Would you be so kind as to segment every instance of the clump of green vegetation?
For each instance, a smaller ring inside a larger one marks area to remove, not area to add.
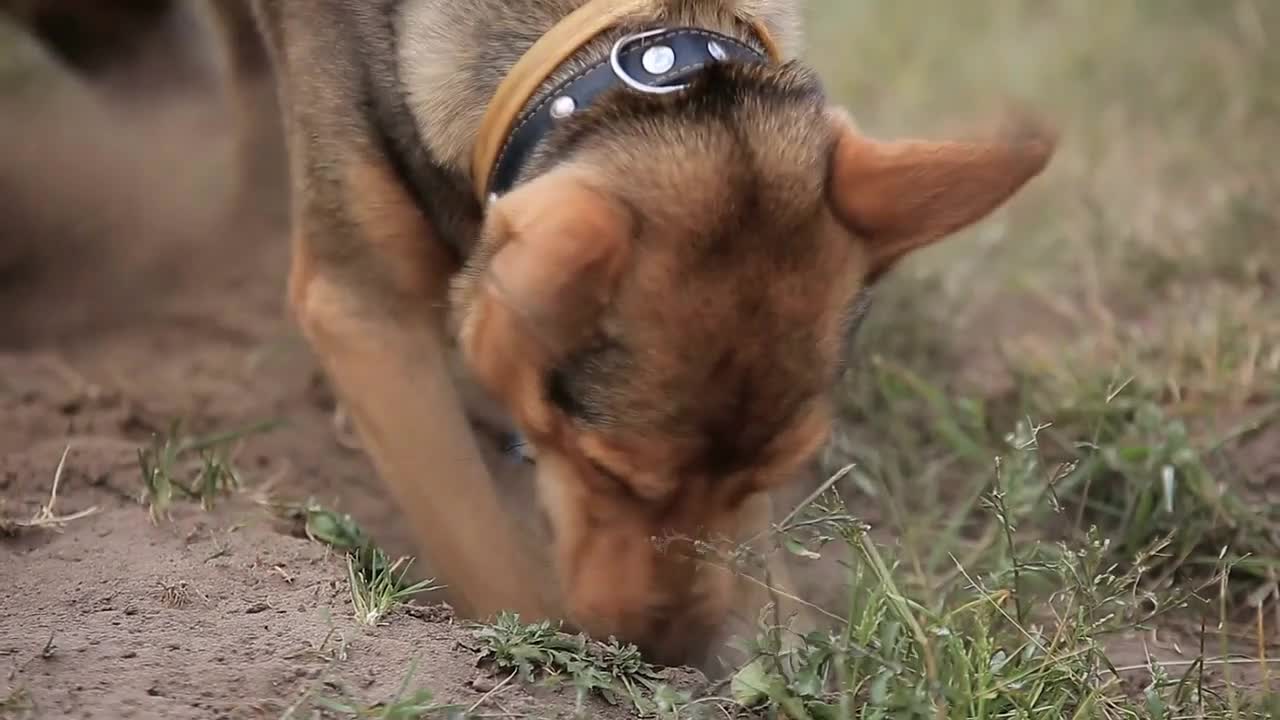
[[[310,499],[303,503],[266,503],[276,515],[297,524],[307,538],[345,553],[352,602],[356,619],[363,624],[376,625],[393,609],[408,602],[415,596],[444,588],[430,579],[408,584],[406,580],[413,559],[401,557],[392,562],[350,515],[334,511]]]
[[[973,397],[953,396],[903,368],[889,367],[876,371],[878,404],[897,406],[899,415],[883,415],[871,444],[850,453],[860,464],[853,474],[853,489],[885,510],[885,524],[900,532],[914,562],[915,582],[927,586],[954,573],[946,552],[973,559],[996,548],[992,541],[1004,531],[981,514],[992,457],[1005,464],[996,467],[1006,486],[1003,500],[1020,525],[1044,539],[1082,539],[1090,526],[1097,526],[1109,539],[1110,560],[1126,563],[1157,539],[1171,536],[1168,552],[1157,561],[1162,584],[1201,581],[1213,573],[1225,546],[1238,578],[1237,589],[1247,594],[1276,579],[1280,567],[1280,508],[1231,475],[1230,446],[1277,419],[1275,408],[1265,407],[1228,428],[1195,426],[1133,375],[1094,376],[1073,386],[1069,401],[1038,397],[1029,389],[1017,404],[1027,413],[1053,412],[1057,421],[1036,426],[1023,419],[1015,431],[1002,437],[991,431],[990,403]],[[1001,445],[1035,451],[1035,458],[1002,458]]]
[[[840,552],[848,586],[847,610],[834,628],[813,632],[790,644],[779,640],[788,631],[762,622],[756,637],[742,647],[753,659],[733,675],[731,687],[734,703],[798,720],[848,718],[1007,718],[1011,717],[1264,718],[1272,699],[1206,680],[1209,671],[1226,670],[1241,659],[1235,656],[1210,657],[1202,654],[1191,662],[1162,663],[1154,658],[1138,666],[1116,666],[1108,646],[1117,637],[1137,635],[1167,616],[1202,604],[1201,592],[1226,594],[1233,563],[1220,556],[1213,575],[1198,586],[1172,591],[1153,591],[1151,574],[1171,557],[1172,538],[1160,538],[1120,564],[1113,545],[1093,526],[1082,544],[1025,542],[1018,537],[1010,501],[1025,490],[995,480],[981,502],[1001,531],[993,544],[999,550],[970,567],[949,553],[955,572],[950,581],[931,589],[904,587],[899,580],[911,572],[886,553],[862,524],[826,520],[847,515],[842,494],[832,490],[812,505],[798,540],[808,553]],[[1024,443],[1012,449],[1005,469],[1039,470],[1035,446]],[[1213,620],[1221,628],[1231,623],[1225,612]]]
[[[613,705],[627,703],[639,714],[646,716],[676,717],[680,706],[689,700],[668,685],[658,669],[644,660],[634,645],[593,640],[583,635],[562,632],[561,625],[548,622],[524,625],[515,614],[506,613],[498,616],[492,624],[478,625],[474,628],[480,662],[500,671],[507,671],[526,683],[568,684],[577,692],[577,709],[581,712],[588,697],[594,695]]]
[[[198,501],[205,510],[212,510],[219,498],[229,495],[241,488],[241,479],[231,460],[231,445],[245,436],[273,428],[274,422],[259,423],[245,428],[202,436],[187,436],[182,431],[180,421],[173,421],[168,432],[154,436],[150,445],[137,451],[138,463],[143,482],[141,501],[148,505],[153,523],[167,517],[174,498]]]
[[[313,499],[309,499],[302,503],[266,501],[262,503],[276,516],[294,524],[297,532],[314,542],[318,542],[341,551],[350,552],[372,547],[372,541],[368,535],[350,515],[326,507]]]
[[[382,550],[375,547],[366,547],[347,554],[347,567],[352,601],[357,621],[366,625],[377,625],[394,608],[404,604],[416,595],[440,589],[432,579],[406,585],[405,578],[412,563],[411,559],[401,558],[391,563]]]

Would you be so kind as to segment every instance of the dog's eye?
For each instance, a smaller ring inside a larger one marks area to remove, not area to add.
[[[623,481],[622,476],[594,460],[589,460],[589,463],[595,473],[604,479],[614,483],[626,485]]]
[[[641,498],[634,488],[626,481],[622,475],[594,460],[589,459],[588,461],[594,473],[606,483],[617,490],[627,497],[636,500],[640,500]]]
[[[581,417],[584,413],[584,408],[571,391],[567,375],[565,371],[559,368],[554,368],[547,375],[545,381],[545,392],[548,401],[563,412],[571,417]]]

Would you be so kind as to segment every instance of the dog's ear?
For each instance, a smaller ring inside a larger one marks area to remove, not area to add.
[[[937,241],[980,220],[992,212],[1046,167],[1056,145],[1056,136],[1047,127],[1026,116],[1018,116],[995,139],[983,141],[933,141],[913,140],[882,142],[861,135],[843,109],[828,112],[835,139],[829,185],[829,200],[837,218],[869,248],[871,275],[880,274],[909,253]]]
[[[541,176],[494,203],[488,223],[495,249],[484,280],[491,295],[519,318],[530,333],[554,355],[567,350],[593,329],[603,309],[610,299],[628,254],[630,235],[629,215],[619,203],[594,188],[587,177],[570,169]]]

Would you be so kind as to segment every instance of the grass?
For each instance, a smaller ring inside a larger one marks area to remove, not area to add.
[[[155,435],[150,445],[136,451],[143,484],[141,501],[147,503],[153,523],[169,517],[170,507],[175,499],[197,501],[205,511],[213,509],[219,498],[232,494],[241,487],[240,477],[231,459],[233,443],[247,436],[272,429],[279,423],[272,421],[256,423],[246,427],[202,436],[185,436],[180,421],[173,421],[168,432]]]
[[[378,625],[388,613],[419,595],[444,588],[430,579],[408,584],[405,579],[414,560],[402,557],[392,561],[349,515],[327,508],[312,500],[301,503],[265,503],[276,515],[296,523],[307,538],[343,552],[346,557],[347,575],[355,618],[364,625]]]
[[[732,699],[740,705],[770,709],[795,719],[867,717],[922,718],[1091,717],[1159,718],[1186,717],[1221,718],[1265,717],[1275,701],[1205,677],[1207,673],[1224,674],[1242,658],[1201,654],[1191,662],[1165,666],[1157,658],[1125,667],[1111,660],[1112,639],[1143,635],[1143,631],[1195,606],[1218,609],[1211,622],[1221,629],[1232,624],[1226,605],[1233,561],[1223,557],[1206,581],[1170,592],[1153,592],[1150,575],[1171,555],[1172,539],[1160,538],[1119,564],[1115,547],[1092,527],[1083,544],[1026,542],[1017,535],[1008,487],[994,480],[984,506],[1000,529],[997,554],[971,566],[948,554],[956,573],[942,588],[910,588],[901,581],[912,573],[858,523],[823,520],[847,516],[842,493],[831,491],[807,512],[816,521],[799,540],[811,552],[839,552],[849,588],[846,611],[833,629],[812,633],[797,643],[782,645],[780,629],[763,624],[757,637],[744,647],[754,658],[732,677]],[[1034,446],[1024,445],[1012,450],[1005,464],[1039,469]],[[1252,660],[1253,669],[1268,669]]]
[[[560,625],[547,622],[523,624],[517,615],[507,613],[499,616],[493,623],[474,626],[474,632],[480,664],[525,682],[569,686],[575,690],[577,713],[583,713],[588,696],[598,697],[612,705],[626,704],[638,713],[647,715],[674,713],[681,703],[688,701],[666,683],[659,669],[645,661],[634,645],[594,640],[584,635],[563,632]]]
[[[1242,452],[1273,441],[1280,415],[1280,298],[1275,289],[1280,171],[1256,160],[1280,135],[1271,88],[1280,75],[1268,28],[1280,21],[1274,5],[1246,0],[1216,4],[1121,2],[1099,7],[1014,0],[943,7],[925,3],[818,3],[814,59],[826,72],[838,97],[854,106],[865,125],[888,133],[941,131],[923,118],[964,115],[975,99],[1014,95],[1040,109],[1064,129],[1064,142],[1048,173],[992,220],[912,260],[884,285],[859,342],[860,367],[849,377],[846,411],[853,427],[831,464],[857,461],[856,491],[888,509],[880,525],[900,531],[923,558],[912,582],[925,585],[952,572],[942,549],[989,550],[990,523],[976,532],[971,521],[990,476],[991,459],[1006,452],[1005,430],[1027,416],[1053,420],[1034,435],[1041,461],[1058,473],[1049,498],[1010,489],[1010,504],[1027,503],[1024,529],[1077,539],[1095,523],[1109,539],[1112,560],[1132,556],[1154,540],[1176,530],[1163,567],[1170,583],[1211,575],[1221,548],[1228,545],[1243,590],[1274,582],[1278,520],[1261,476],[1238,462]]]
[[[175,422],[168,433],[154,437],[150,447],[138,450],[138,462],[143,478],[143,501],[147,503],[153,522],[165,518],[175,497],[199,502],[204,510],[212,510],[218,499],[241,489],[240,476],[231,461],[231,444],[247,435],[274,428],[275,422],[258,423],[244,428],[197,437],[183,435],[180,423]],[[348,515],[335,512],[311,501],[301,504],[266,503],[279,516],[300,522],[306,537],[345,552],[351,600],[356,621],[366,625],[379,625],[389,612],[418,595],[440,589],[431,579],[407,584],[405,579],[412,563],[410,558],[390,559]]]
[[[351,552],[372,547],[372,541],[367,534],[350,515],[327,508],[310,498],[304,503],[266,503],[277,516],[295,523],[300,529],[301,533],[314,542],[319,542],[345,552]]]
[[[383,551],[375,547],[347,553],[347,568],[352,603],[357,621],[370,626],[377,625],[393,609],[406,603],[417,595],[441,588],[430,579],[411,584],[405,584],[405,577],[412,563],[412,559],[400,558],[391,563]]]

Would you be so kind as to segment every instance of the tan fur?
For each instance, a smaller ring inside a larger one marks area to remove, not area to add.
[[[569,120],[534,154],[519,186],[483,212],[471,196],[467,169],[475,128],[493,90],[521,51],[581,0],[418,0],[411,2],[321,0],[315,6],[260,0],[254,3],[274,57],[290,143],[295,237],[291,298],[307,335],[345,401],[384,480],[412,518],[426,552],[469,616],[516,608],[530,618],[564,614],[580,627],[638,643],[655,658],[670,662],[698,661],[734,610],[750,616],[765,598],[742,595],[731,574],[695,550],[728,549],[763,530],[771,514],[769,493],[799,480],[830,431],[833,386],[845,359],[847,319],[861,289],[908,254],[984,218],[1044,168],[1053,149],[1053,136],[1031,122],[989,141],[964,143],[880,142],[863,136],[825,98],[815,76],[801,65],[713,68],[681,96],[657,98],[619,93]],[[474,380],[536,445],[538,493],[554,531],[554,587],[539,582],[539,563],[510,528],[475,446],[459,396],[472,394]],[[754,42],[725,0],[669,0],[661,20],[718,30]],[[789,57],[799,54],[799,3],[780,0],[743,0],[737,4],[764,19]],[[563,72],[591,61],[627,28],[618,28],[582,50]],[[456,334],[461,364],[450,366],[449,347]]]

